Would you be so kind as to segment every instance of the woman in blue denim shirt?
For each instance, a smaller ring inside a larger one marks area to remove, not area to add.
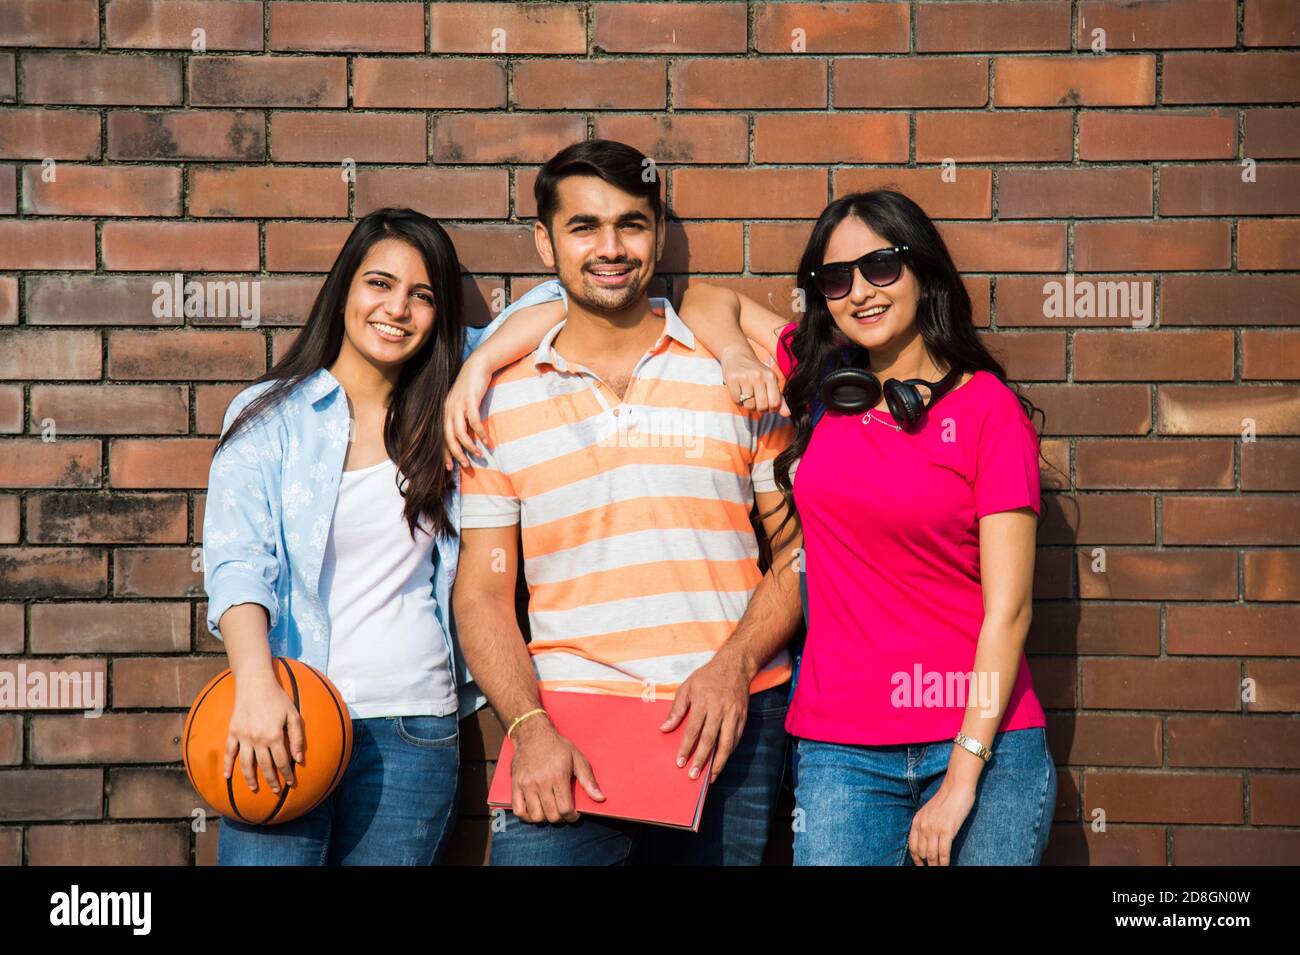
[[[225,643],[237,690],[228,737],[224,772],[248,787],[294,785],[294,766],[308,744],[299,714],[272,674],[273,656],[292,656],[325,671],[341,690],[353,720],[354,748],[344,776],[331,796],[299,819],[267,827],[223,819],[218,845],[218,864],[431,864],[439,859],[451,828],[458,783],[458,718],[484,702],[457,658],[449,606],[459,523],[458,472],[450,468],[442,424],[443,402],[465,356],[505,320],[504,313],[483,330],[463,326],[460,263],[448,235],[434,220],[408,209],[381,209],[357,222],[324,282],[304,327],[281,361],[231,401],[211,468],[204,528],[204,559],[209,629]],[[492,362],[507,362],[536,346],[550,320],[530,309],[492,339]]]

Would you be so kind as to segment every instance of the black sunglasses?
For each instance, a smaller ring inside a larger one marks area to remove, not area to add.
[[[854,261],[829,263],[811,272],[811,278],[818,291],[828,300],[843,298],[850,293],[854,280],[853,273],[856,268],[870,284],[879,287],[890,285],[900,277],[903,263],[902,254],[909,246],[897,246],[867,253]]]

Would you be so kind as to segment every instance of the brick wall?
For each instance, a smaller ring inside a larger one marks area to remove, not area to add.
[[[893,183],[939,219],[993,348],[1047,416],[1046,454],[1070,482],[1048,472],[1030,653],[1061,777],[1049,862],[1107,864],[1300,862],[1300,321],[1300,5],[1288,0],[785,3],[310,3],[251,0],[0,0],[0,669],[101,671],[112,705],[99,720],[50,710],[0,713],[0,863],[212,861],[216,830],[190,831],[195,799],[180,768],[178,738],[186,706],[225,657],[207,630],[197,558],[209,456],[228,398],[284,350],[353,219],[383,204],[409,204],[445,222],[474,281],[474,322],[483,322],[497,289],[513,297],[540,278],[530,236],[534,171],[555,150],[586,135],[628,140],[660,163],[673,215],[662,284],[679,297],[686,271],[788,304],[792,269],[814,217],[835,195]],[[262,324],[252,329],[227,316],[158,317],[152,283],[175,276],[260,281]],[[1046,314],[1044,283],[1070,280],[1150,283],[1156,313],[1147,328],[1122,315]],[[465,806],[453,858],[480,862],[486,845],[485,787],[501,728],[485,713],[464,728]],[[780,823],[771,857],[789,859],[789,827]]]

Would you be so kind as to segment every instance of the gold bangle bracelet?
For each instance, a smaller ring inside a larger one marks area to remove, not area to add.
[[[534,715],[547,712],[542,708],[536,708],[523,714],[515,719],[511,724],[507,731],[507,737],[512,738],[513,731],[521,722]]]
[[[959,731],[954,740],[956,744],[981,759],[987,764],[993,753],[981,743]]]

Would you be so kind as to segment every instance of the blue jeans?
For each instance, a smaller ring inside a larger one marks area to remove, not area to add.
[[[746,722],[738,743],[717,780],[709,786],[698,832],[584,814],[575,823],[529,823],[520,820],[510,809],[493,810],[491,866],[534,865],[758,865],[762,861],[783,776],[787,743],[784,727],[788,704],[785,684],[755,693],[750,698]]]
[[[459,747],[457,715],[415,716],[352,719],[354,739],[350,760],[339,783],[329,797],[305,815],[280,825],[255,826],[222,818],[218,841],[218,865],[431,865],[440,859],[450,832],[457,800]],[[243,779],[236,765],[237,783]]]
[[[912,865],[907,842],[915,812],[940,789],[954,745],[952,741],[876,746],[834,744],[801,738],[795,742],[794,761],[796,817],[794,856],[795,865]],[[1045,848],[1054,810],[1057,780],[1043,727],[997,732],[991,748],[993,755],[981,774],[972,808],[954,840],[950,859],[953,865],[1037,865]]]

